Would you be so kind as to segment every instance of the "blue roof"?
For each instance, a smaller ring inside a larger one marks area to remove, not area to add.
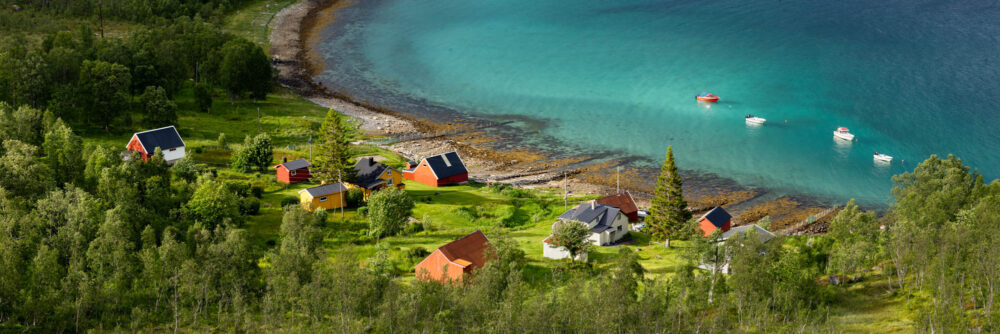
[[[703,219],[707,219],[715,226],[720,228],[724,226],[728,222],[731,220],[732,216],[722,208],[717,206],[711,210],[701,217],[699,221]]]
[[[143,148],[147,154],[152,154],[158,146],[163,151],[173,148],[181,147],[185,146],[178,132],[174,126],[168,126],[166,127],[140,132],[134,134],[138,139]]]

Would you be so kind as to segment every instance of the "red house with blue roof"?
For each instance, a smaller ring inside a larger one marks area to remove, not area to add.
[[[468,181],[468,170],[461,159],[455,151],[425,158],[419,162],[408,162],[404,171],[402,172],[405,179],[412,180],[434,187],[460,183]]]
[[[698,219],[699,228],[706,237],[716,230],[721,230],[722,233],[729,231],[731,227],[731,220],[732,216],[725,210],[718,206],[717,206],[705,214]]]

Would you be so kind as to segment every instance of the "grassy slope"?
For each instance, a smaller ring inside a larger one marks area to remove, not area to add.
[[[225,24],[223,29],[227,32],[244,37],[258,44],[263,46],[265,51],[269,49],[269,41],[268,36],[270,32],[270,23],[276,13],[286,7],[297,2],[297,0],[261,0],[249,2],[242,8],[233,13],[225,20]]]

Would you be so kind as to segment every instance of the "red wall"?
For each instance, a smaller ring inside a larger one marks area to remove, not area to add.
[[[442,186],[451,184],[455,184],[468,181],[468,173],[460,173],[462,174],[457,174],[446,178],[437,180],[437,185]]]
[[[308,169],[309,168],[303,168],[296,171],[296,175],[292,176],[288,169],[281,165],[278,165],[276,169],[277,180],[281,182],[288,184],[306,181],[312,177]]]
[[[701,219],[699,222],[699,226],[702,231],[704,236],[708,236],[716,229],[715,225],[711,223],[708,219]],[[721,228],[722,232],[728,231],[731,227],[731,220],[725,223]]]
[[[127,150],[139,152],[142,160],[145,162],[149,157],[147,153],[142,146],[137,137],[137,136],[133,135],[132,139],[131,139],[126,148]]]
[[[464,269],[456,264],[451,262],[442,254],[440,250],[436,250],[414,268],[417,279],[424,281],[438,281],[443,283],[450,281],[461,282],[463,278]],[[447,273],[443,272],[445,267],[447,267]]]

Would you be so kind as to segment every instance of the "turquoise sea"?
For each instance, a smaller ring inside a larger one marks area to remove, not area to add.
[[[850,0],[833,1],[717,0],[698,1],[484,0],[364,0],[337,12],[335,22],[324,29],[316,47],[328,66],[317,78],[326,85],[385,106],[416,113],[446,110],[488,120],[519,120],[526,138],[544,138],[550,149],[578,152],[599,151],[641,157],[658,166],[668,145],[672,145],[680,168],[694,173],[712,175],[750,187],[765,188],[779,194],[813,196],[832,203],[854,198],[873,206],[887,205],[892,175],[909,170],[931,154],[955,154],[992,180],[1000,174],[1000,1]],[[837,144],[831,133],[838,126],[849,127],[859,140],[850,144]],[[717,104],[696,103],[694,96],[707,91],[722,97]],[[748,127],[743,120],[746,113],[768,118],[763,127]],[[876,151],[896,156],[890,166],[872,163]]]

